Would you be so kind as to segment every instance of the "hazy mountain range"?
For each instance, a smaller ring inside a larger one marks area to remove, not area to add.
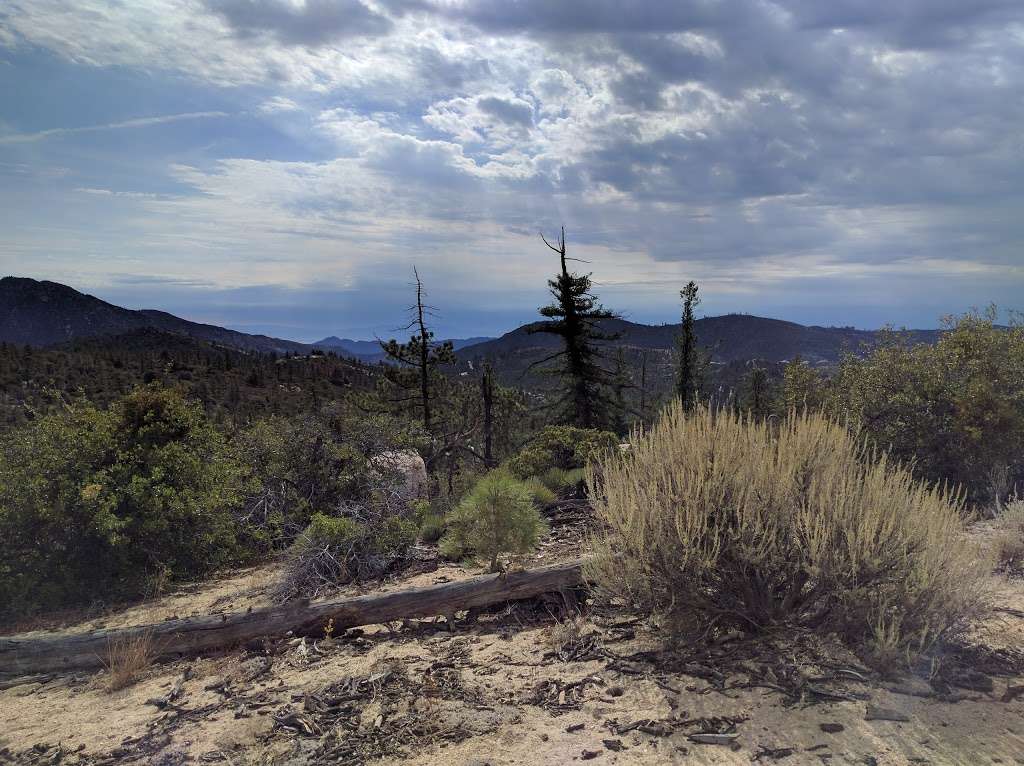
[[[384,358],[379,341],[355,340],[340,338],[336,336],[328,336],[310,345],[317,349],[332,350],[350,355],[369,361],[383,360]],[[493,340],[493,338],[481,336],[463,339],[445,339],[453,344],[453,348],[457,351],[466,347]],[[405,336],[398,334],[403,341]]]
[[[146,328],[169,332],[244,351],[268,353],[307,353],[317,348],[376,362],[384,358],[376,341],[355,341],[331,336],[311,344],[245,333],[183,319],[162,311],[124,309],[59,283],[7,276],[0,280],[0,341],[44,347],[89,338],[118,335]],[[845,327],[805,326],[791,322],[748,315],[733,314],[697,320],[698,341],[711,352],[713,361],[726,363],[755,358],[775,363],[798,355],[819,365],[837,361],[844,352],[855,350],[876,340],[877,332]],[[491,361],[503,379],[510,382],[522,377],[534,362],[549,355],[561,341],[554,336],[529,332],[533,325],[524,325],[498,338],[465,338],[451,341],[459,353],[459,371],[468,371],[484,360]],[[667,364],[680,328],[678,324],[646,325],[615,318],[604,323],[604,329],[620,336],[606,344],[612,349],[623,349],[630,365],[649,354],[656,364]],[[939,330],[910,331],[915,339],[926,342],[936,339]]]

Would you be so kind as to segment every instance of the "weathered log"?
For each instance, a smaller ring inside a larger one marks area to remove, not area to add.
[[[264,636],[282,635],[290,631],[299,634],[318,634],[331,619],[336,630],[406,619],[441,615],[502,602],[529,598],[578,586],[582,583],[581,562],[576,561],[531,570],[479,576],[456,582],[325,602],[291,604],[248,611],[168,620],[158,624],[111,630],[38,636],[0,636],[0,678],[102,667],[110,643],[150,633],[155,659],[194,654],[235,645]]]

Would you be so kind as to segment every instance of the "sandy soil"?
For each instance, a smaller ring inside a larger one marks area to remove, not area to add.
[[[772,641],[731,640],[712,647],[682,647],[668,653],[654,628],[633,614],[606,608],[566,621],[558,599],[512,605],[480,616],[354,630],[325,642],[282,637],[259,651],[230,650],[221,655],[155,665],[128,689],[109,693],[104,672],[19,685],[0,692],[0,761],[17,763],[438,764],[465,766],[594,762],[617,764],[1024,764],[1024,692],[1024,632],[1024,580],[1001,578],[995,583],[1000,610],[975,630],[968,643],[943,659],[942,684],[922,677],[883,679],[863,668],[854,657],[817,636],[790,636]],[[263,604],[277,570],[267,566],[161,598],[81,626],[142,624],[178,615]],[[578,551],[578,531],[557,529],[535,562],[548,562]],[[473,574],[453,565],[386,582],[389,588],[448,581]],[[693,736],[716,735],[723,745],[695,741]]]

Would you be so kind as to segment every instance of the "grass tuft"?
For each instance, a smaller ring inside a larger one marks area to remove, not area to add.
[[[106,690],[112,692],[126,688],[135,683],[143,672],[152,665],[156,652],[155,642],[151,632],[145,632],[115,636],[108,643],[103,663],[108,675]]]

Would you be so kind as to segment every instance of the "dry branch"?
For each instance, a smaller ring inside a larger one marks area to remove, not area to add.
[[[200,616],[117,630],[101,630],[88,633],[0,637],[0,678],[102,667],[110,643],[148,633],[152,636],[154,660],[233,646],[263,636],[282,635],[290,631],[300,634],[320,633],[329,619],[337,629],[445,614],[570,589],[582,584],[581,561],[575,561],[531,570],[474,577],[462,581],[320,603],[292,604],[249,611]]]

